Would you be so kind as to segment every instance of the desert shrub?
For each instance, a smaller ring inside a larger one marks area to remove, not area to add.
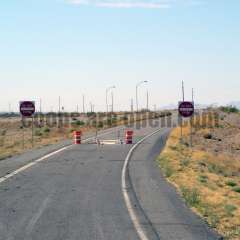
[[[203,137],[206,139],[212,139],[213,137],[211,133],[206,133],[206,135],[205,133]]]
[[[216,209],[215,207],[210,205],[206,203],[201,202],[197,207],[198,210],[203,216],[204,217],[208,219],[208,222],[211,227],[216,228],[217,226],[220,222],[220,217],[216,211]]]
[[[207,183],[208,181],[208,176],[204,175],[200,175],[198,178],[199,182],[203,183]]]
[[[97,125],[97,124],[96,120],[92,120],[94,121],[91,121],[91,126],[96,127]]]
[[[237,210],[237,207],[233,205],[230,204],[226,204],[224,207],[225,212],[228,217],[230,217],[234,216],[233,212]]]
[[[82,126],[85,125],[85,122],[83,121],[78,120],[74,123],[78,126]]]
[[[231,180],[230,180],[226,182],[226,185],[232,187],[238,186],[237,185],[237,183]]]
[[[163,157],[163,156],[159,158],[160,168],[161,168],[163,173],[165,177],[169,178],[170,177],[174,174],[174,169],[170,166],[169,159],[168,161],[167,157]]]
[[[127,116],[123,116],[122,118],[121,116],[121,120],[126,121],[128,120],[128,117]]]
[[[239,193],[240,193],[240,187],[238,186],[237,186],[233,188],[233,191]]]
[[[1,130],[0,133],[1,136],[5,136],[7,132],[7,130],[3,129],[5,130]]]
[[[220,107],[220,110],[227,113],[238,113],[239,112],[238,108],[237,108],[234,106],[222,106],[224,107]]]
[[[112,124],[112,123],[111,119],[107,119],[106,124],[108,125],[106,126],[111,126]]]
[[[182,167],[185,167],[189,166],[190,162],[190,159],[189,158],[185,158],[181,160],[180,163]]]
[[[43,135],[41,130],[40,129],[36,129],[34,132],[35,137],[36,136],[40,136],[39,137]]]
[[[98,127],[99,128],[103,128],[104,125],[102,121],[98,122],[97,128]]]
[[[4,137],[0,137],[0,146],[3,146],[4,144]]]
[[[229,175],[226,171],[226,169],[222,166],[212,163],[210,163],[209,162],[208,167],[209,172],[225,176],[227,177]]]
[[[49,133],[51,131],[49,127],[45,127],[42,129],[43,133]]]
[[[181,187],[181,189],[182,195],[188,206],[193,207],[197,207],[200,203],[200,195],[197,189],[196,188],[192,189],[189,189],[185,187]]]

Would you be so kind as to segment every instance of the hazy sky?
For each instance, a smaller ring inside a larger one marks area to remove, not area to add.
[[[195,88],[196,94],[196,101],[202,103],[227,103],[233,100],[240,100],[240,0],[234,0],[188,0],[118,0],[2,0],[0,4],[0,80],[1,84],[0,111],[7,110],[10,102],[13,109],[17,110],[19,100],[38,100],[42,98],[43,110],[48,111],[52,108],[56,109],[59,94],[66,110],[75,110],[78,103],[80,110],[82,105],[82,93],[86,95],[87,108],[91,100],[95,105],[96,110],[105,109],[105,89],[113,84],[117,87],[114,92],[116,109],[130,108],[130,99],[135,97],[135,86],[138,81],[149,80],[148,84],[142,85],[139,91],[141,108],[146,105],[146,89],[150,94],[150,106],[161,106],[179,102],[181,91],[181,80],[185,81],[187,98],[191,96],[191,87]]]

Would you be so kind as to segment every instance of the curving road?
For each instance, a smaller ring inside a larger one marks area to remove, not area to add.
[[[122,181],[121,177],[123,166],[131,145],[106,145],[100,146],[86,143],[78,146],[72,146],[43,160],[4,180],[0,184],[0,240],[130,240],[139,239],[139,234],[126,206],[122,191]],[[169,240],[214,240],[220,238],[212,231],[196,216],[186,207],[175,191],[162,177],[154,161],[164,144],[170,129],[164,128],[157,133],[143,142],[134,152],[126,174],[128,187],[127,191],[132,205],[135,216],[139,222],[141,230],[146,234],[148,240],[156,239]],[[0,176],[2,177],[45,154],[43,149],[14,158],[5,160],[0,163]],[[135,143],[158,128],[147,126],[135,131]],[[109,133],[105,133],[100,139],[116,139],[119,134],[119,130],[114,129]],[[121,136],[124,130],[120,130]]]

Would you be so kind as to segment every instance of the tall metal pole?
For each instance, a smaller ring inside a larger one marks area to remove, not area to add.
[[[92,103],[90,102],[89,104],[90,108],[90,112],[92,113]]]
[[[42,99],[40,97],[40,108],[39,109],[41,115],[42,112]]]
[[[59,96],[58,103],[59,113],[60,115],[61,109],[61,97]]]
[[[138,85],[136,85],[136,111],[138,114]]]
[[[112,114],[114,111],[114,95],[112,90],[111,94],[112,100]]]
[[[108,87],[106,90],[106,112],[108,116],[108,92],[112,89],[117,88],[114,86],[110,86],[112,87]]]
[[[185,97],[184,86],[184,81],[182,81],[182,97],[183,103],[185,101]],[[180,122],[181,120],[180,126],[181,124],[180,128],[181,132],[180,130],[181,134],[180,132],[181,136],[181,140],[182,142],[183,133],[182,118],[182,116],[180,116]]]
[[[85,96],[83,94],[83,113],[85,113]]]
[[[146,109],[148,112],[149,108],[149,91],[147,89],[147,102]]]
[[[131,110],[132,114],[134,110],[133,107],[134,107],[133,104],[133,99],[131,99]]]
[[[190,121],[190,146],[193,147],[193,124],[194,116],[191,116]],[[194,105],[194,90],[192,87],[192,102]]]
[[[8,107],[9,115],[11,111],[11,106],[9,102]]]
[[[137,82],[136,89],[136,110],[138,113],[138,88],[141,84],[149,82],[147,81],[142,81],[138,83]]]
[[[182,81],[182,93],[183,101],[185,101],[185,97],[184,86],[184,81]]]
[[[106,114],[108,117],[108,89],[106,89]]]

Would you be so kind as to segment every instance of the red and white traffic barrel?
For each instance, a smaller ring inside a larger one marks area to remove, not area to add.
[[[127,130],[125,136],[125,143],[128,144],[132,144],[133,142],[133,131],[131,130]]]
[[[81,142],[82,132],[80,131],[74,131],[74,144],[81,144]]]

